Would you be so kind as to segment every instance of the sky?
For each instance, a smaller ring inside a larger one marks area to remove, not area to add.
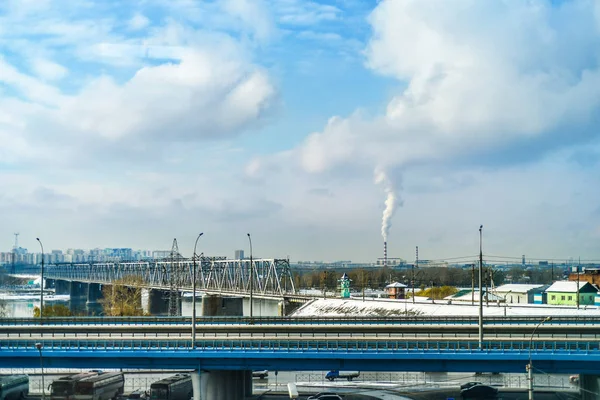
[[[600,1],[512,0],[485,2],[478,0],[270,0],[101,0],[8,0],[0,2],[0,249],[9,251],[18,231],[20,245],[36,252],[38,236],[46,249],[129,247],[136,249],[169,249],[175,237],[183,254],[190,256],[197,235],[202,232],[198,253],[232,256],[235,249],[248,249],[247,233],[251,233],[255,257],[335,261],[373,261],[383,255],[383,240],[387,238],[389,256],[413,260],[416,245],[421,259],[472,256],[479,251],[479,225],[483,225],[483,254],[546,259],[600,259],[600,137]]]

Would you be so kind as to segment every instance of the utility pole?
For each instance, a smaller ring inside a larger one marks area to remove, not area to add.
[[[196,272],[197,268],[196,263],[197,258],[196,251],[198,241],[203,234],[203,232],[197,236],[194,246],[193,259],[193,292],[192,299],[193,303],[192,320],[192,349],[196,348],[195,347],[196,339]]]
[[[580,292],[579,294],[580,288],[580,274],[579,272],[581,260],[580,262],[580,257],[579,256],[579,261],[577,267],[577,288],[576,295],[577,293],[576,299],[577,303],[577,309],[581,308],[580,307]]]
[[[482,233],[483,225],[480,225],[479,231],[480,241],[479,267],[479,347],[481,351],[483,348],[483,303],[482,280],[483,265],[482,246]]]
[[[473,262],[472,265],[472,272],[471,276],[472,280],[472,287],[471,285],[472,292],[471,290],[472,296],[472,305],[474,305],[474,291],[475,273],[475,262]]]
[[[418,254],[418,246],[416,246],[416,259],[412,269],[412,302],[415,303],[415,267],[418,268],[418,259],[419,261]]]
[[[250,320],[250,324],[254,324],[253,317],[253,251],[251,237],[250,233],[246,233],[249,241],[250,251],[250,266],[249,270],[250,276],[250,297],[249,302]]]

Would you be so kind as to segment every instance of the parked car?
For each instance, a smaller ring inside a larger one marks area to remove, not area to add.
[[[320,392],[316,394],[308,397],[307,400],[321,400],[327,396],[337,396],[337,398],[334,397],[334,399],[336,399],[340,397],[334,392]]]
[[[339,395],[335,394],[328,394],[330,395],[325,395],[318,398],[318,400],[344,400]]]
[[[267,370],[260,370],[258,371],[253,371],[252,373],[252,377],[257,377],[261,379],[262,379],[266,378],[269,374],[269,371]]]
[[[461,395],[463,399],[495,399],[499,390],[491,386],[480,384],[477,384],[461,390]]]
[[[476,385],[480,385],[483,383],[475,381],[470,381],[472,382],[468,382],[461,385],[460,388],[461,390],[469,388]]]

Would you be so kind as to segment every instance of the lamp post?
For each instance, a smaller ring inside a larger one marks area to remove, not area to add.
[[[44,377],[43,362],[42,351],[43,345],[39,342],[35,344],[36,349],[39,351],[40,359],[41,372],[42,386],[42,400],[45,400],[45,388]]]
[[[203,234],[203,232],[198,235],[198,236],[195,242],[193,256],[193,297],[192,295],[193,300],[192,321],[192,349],[196,348],[195,347],[196,331],[196,268],[197,270],[196,263],[196,252],[197,244],[199,239]]]
[[[43,322],[43,301],[44,279],[44,250],[43,245],[40,239],[36,238],[40,245],[42,254],[41,266],[41,270],[40,291],[40,324],[44,323]]]
[[[416,246],[416,255],[415,264],[413,264],[412,271],[412,302],[415,303],[415,287],[414,289],[415,281],[415,267],[419,268],[418,267],[418,246]]]
[[[479,280],[479,349],[483,349],[483,301],[482,282],[483,274],[482,267],[483,269],[482,246],[482,233],[483,225],[480,225],[479,230],[479,242],[480,246],[479,263],[479,272],[478,276]]]
[[[250,316],[250,324],[253,324],[253,253],[251,237],[250,233],[247,233],[248,238],[250,247],[250,302],[249,306]]]
[[[528,395],[529,400],[533,400],[533,370],[531,352],[533,344],[533,337],[537,329],[544,323],[552,320],[552,317],[548,316],[539,322],[534,329],[532,333],[530,338],[529,355],[528,359],[529,361],[527,366],[529,386],[528,390],[529,396]]]

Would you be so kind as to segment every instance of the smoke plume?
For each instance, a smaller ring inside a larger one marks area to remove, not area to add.
[[[391,224],[391,219],[395,212],[397,207],[403,205],[396,191],[394,184],[386,172],[380,168],[375,169],[375,183],[383,185],[384,190],[386,194],[385,208],[382,215],[382,221],[381,232],[384,242],[387,242],[388,235]]]

